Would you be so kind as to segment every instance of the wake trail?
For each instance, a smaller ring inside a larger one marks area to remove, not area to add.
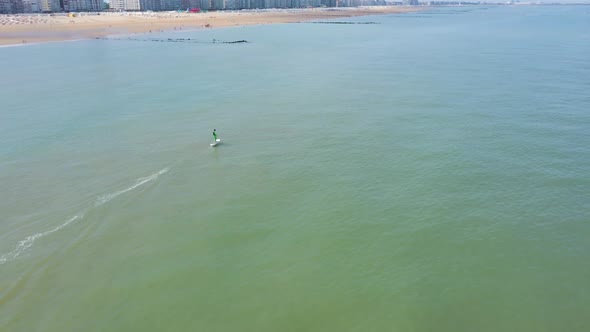
[[[159,176],[168,172],[169,168],[164,168],[158,172],[146,177],[141,178],[137,179],[135,184],[127,188],[108,195],[103,195],[98,198],[94,206],[100,206],[106,203],[120,195],[130,191],[148,182],[156,180]]]
[[[14,250],[1,256],[0,257],[0,265],[13,260],[17,258],[22,252],[32,246],[35,240],[37,239],[53,233],[62,229],[69,225],[71,223],[84,217],[84,213],[73,217],[62,224],[58,226],[53,229],[40,233],[29,236],[22,240],[18,242],[18,243]]]
[[[16,247],[11,251],[0,256],[0,265],[1,265],[14,260],[24,251],[32,246],[36,240],[61,230],[76,221],[83,219],[84,217],[92,208],[89,208],[72,217],[54,228],[47,231],[28,236],[17,243]],[[168,172],[169,170],[169,166],[159,171],[146,177],[143,177],[136,180],[135,184],[122,190],[110,194],[99,196],[94,206],[95,208],[103,205],[120,195],[131,191],[149,182],[155,181],[159,176]]]

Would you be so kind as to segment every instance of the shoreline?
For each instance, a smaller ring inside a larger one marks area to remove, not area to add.
[[[178,31],[224,27],[234,27],[269,24],[307,22],[316,20],[346,18],[364,16],[409,13],[423,10],[425,8],[405,6],[373,6],[365,7],[321,8],[225,11],[201,13],[152,12],[126,12],[120,13],[102,12],[98,15],[93,13],[82,13],[75,17],[61,16],[52,16],[45,14],[17,15],[0,15],[0,46],[10,46],[101,38],[117,35],[124,35],[158,33],[168,31]]]

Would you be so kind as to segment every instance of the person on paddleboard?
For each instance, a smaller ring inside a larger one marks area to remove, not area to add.
[[[217,139],[217,136],[216,129],[214,129],[213,132],[214,141],[218,140]]]

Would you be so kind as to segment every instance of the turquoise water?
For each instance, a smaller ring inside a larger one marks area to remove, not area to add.
[[[156,37],[249,40],[249,44],[189,44],[98,40],[0,48],[0,331],[589,331],[590,323],[590,127],[590,13],[588,6],[453,8],[405,15],[355,18],[378,25],[287,24],[163,34]],[[217,128],[224,144],[210,149],[212,128]]]

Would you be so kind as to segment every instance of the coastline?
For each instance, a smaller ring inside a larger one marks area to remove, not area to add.
[[[303,22],[324,19],[333,19],[363,16],[406,13],[420,11],[424,8],[405,6],[372,6],[368,7],[286,9],[258,10],[225,11],[201,13],[154,12],[124,13],[112,13],[104,12],[99,15],[82,13],[76,17],[60,16],[51,16],[44,14],[35,14],[14,16],[0,15],[0,46],[7,46],[108,37],[112,35],[152,33],[168,31],[178,31],[199,28],[208,28]]]

